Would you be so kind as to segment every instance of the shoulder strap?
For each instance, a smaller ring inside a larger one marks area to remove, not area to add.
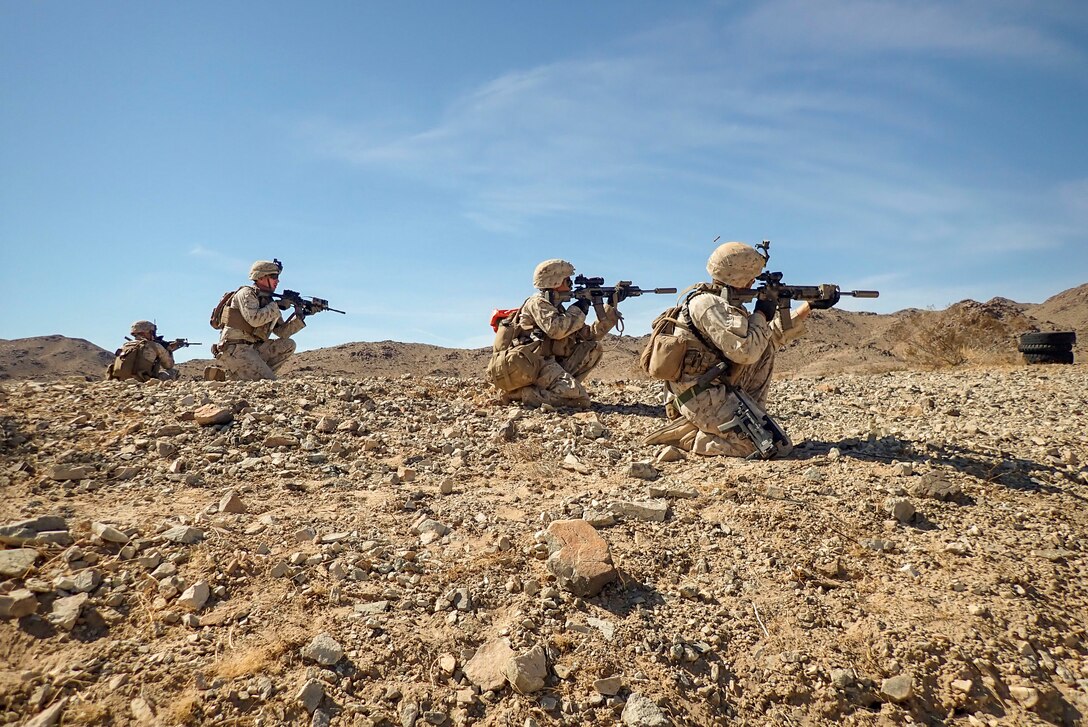
[[[723,361],[729,360],[719,348],[710,340],[706,336],[695,324],[690,314],[689,307],[690,301],[697,296],[709,292],[705,290],[697,289],[687,295],[681,307],[680,315],[677,317],[682,319],[687,322],[678,321],[677,323],[692,333],[701,344]]]

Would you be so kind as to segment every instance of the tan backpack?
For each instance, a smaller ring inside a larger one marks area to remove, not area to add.
[[[688,346],[685,338],[676,335],[674,328],[678,325],[690,332],[700,341],[707,350],[721,358],[720,351],[698,329],[691,321],[688,311],[688,306],[692,298],[707,291],[698,286],[687,295],[682,302],[667,309],[652,321],[650,338],[640,355],[639,364],[643,371],[655,379],[676,382],[682,378]]]
[[[639,366],[654,379],[676,382],[680,380],[682,374],[687,345],[685,340],[674,333],[676,325],[683,325],[680,320],[687,303],[686,299],[683,303],[670,307],[657,316],[652,323],[650,338],[640,355]]]
[[[229,306],[237,290],[232,290],[224,293],[221,299],[212,311],[210,319],[210,324],[213,329],[220,330],[224,329],[223,316],[224,310]]]
[[[493,353],[486,370],[487,379],[497,388],[505,392],[509,392],[531,384],[536,380],[543,364],[543,357],[539,351],[541,343],[536,341],[522,345],[515,345],[519,331],[517,323],[521,308],[516,309],[507,309],[495,310],[492,315],[491,324],[496,333],[493,345]]]
[[[142,366],[143,360],[140,353],[149,342],[142,340],[128,341],[119,349],[115,351],[115,359],[107,368],[105,377],[109,380],[126,380],[134,378],[142,382],[146,381],[157,373],[154,366],[150,367]]]

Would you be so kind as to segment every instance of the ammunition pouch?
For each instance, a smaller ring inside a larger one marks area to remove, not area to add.
[[[652,378],[667,381],[679,381],[688,370],[687,362],[689,353],[699,353],[695,351],[689,352],[686,340],[682,337],[671,333],[656,333],[651,339],[644,355],[644,369]]]
[[[525,387],[535,382],[539,375],[544,362],[543,356],[539,353],[540,343],[536,342],[530,344],[514,346],[505,350],[494,352],[488,364],[486,372],[488,381],[501,391],[508,392]]]

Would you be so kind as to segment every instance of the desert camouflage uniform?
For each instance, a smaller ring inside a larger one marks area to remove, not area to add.
[[[601,340],[619,321],[619,312],[613,305],[604,304],[596,307],[597,319],[593,324],[585,324],[586,315],[580,308],[573,306],[566,308],[560,303],[551,303],[549,291],[540,291],[525,302],[518,319],[518,326],[527,336],[538,330],[544,339],[539,343],[544,362],[536,381],[531,385],[508,393],[508,398],[532,404],[548,403],[553,406],[588,407],[591,399],[581,383],[602,358]]]
[[[284,322],[279,306],[270,296],[258,290],[256,286],[242,286],[234,295],[229,305],[223,309],[223,327],[216,356],[217,364],[225,370],[229,380],[246,380],[275,379],[278,371],[296,350],[296,344],[290,337],[305,327],[305,322],[293,314]],[[279,338],[270,341],[272,333]]]
[[[741,305],[732,304],[721,294],[722,288],[707,286],[707,292],[692,297],[688,307],[691,320],[701,333],[733,363],[727,382],[741,389],[755,400],[761,407],[765,407],[776,351],[805,332],[804,322],[794,318],[790,329],[784,330],[778,315],[769,323],[761,312],[749,314]],[[698,454],[746,457],[756,450],[750,440],[734,431],[721,433],[719,427],[733,419],[737,408],[737,397],[723,384],[702,392],[679,407],[679,413],[697,428],[690,449]],[[685,339],[688,348],[681,380],[675,383],[666,382],[667,391],[675,397],[695,384],[699,376],[719,361],[717,355],[708,350],[692,333],[678,325],[674,332]]]
[[[179,376],[172,354],[168,349],[156,341],[152,340],[137,339],[123,344],[119,352],[118,359],[123,355],[136,348],[137,357],[133,369],[134,377],[141,381],[145,381],[151,378],[157,378],[161,380],[176,380]]]

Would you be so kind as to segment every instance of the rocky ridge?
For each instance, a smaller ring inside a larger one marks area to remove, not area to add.
[[[18,382],[0,387],[0,479],[5,495],[0,511],[0,724],[292,724],[333,725],[754,724],[1075,724],[1088,716],[1088,517],[1087,374],[1078,365],[829,376],[776,381],[773,410],[800,445],[794,458],[770,462],[695,459],[672,448],[646,448],[640,438],[661,423],[657,384],[631,381],[595,385],[592,412],[527,411],[494,405],[478,380],[423,376],[360,379],[308,376],[275,382],[219,383]]]

